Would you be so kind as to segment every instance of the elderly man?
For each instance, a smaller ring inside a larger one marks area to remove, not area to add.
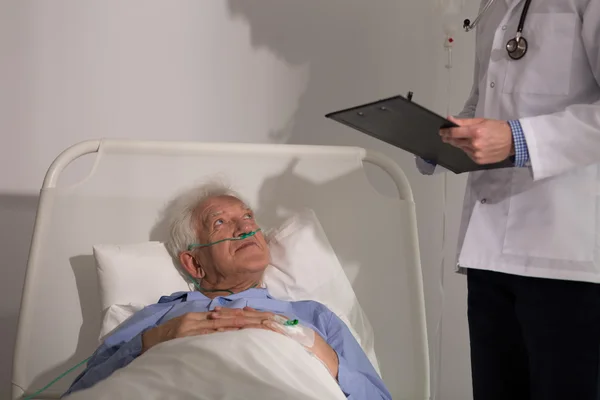
[[[214,334],[227,331],[246,329],[268,329],[281,333],[275,320],[280,316],[299,320],[301,324],[314,332],[314,342],[308,350],[325,365],[348,399],[391,399],[390,394],[360,346],[342,321],[322,304],[310,301],[286,302],[274,299],[260,281],[270,260],[268,246],[256,223],[252,210],[231,191],[219,185],[208,185],[191,191],[176,199],[168,214],[170,233],[169,250],[179,261],[184,272],[194,281],[198,291],[179,293],[163,297],[157,303],[141,310],[109,336],[93,355],[83,373],[77,378],[65,395],[93,386],[160,343],[183,337]]]

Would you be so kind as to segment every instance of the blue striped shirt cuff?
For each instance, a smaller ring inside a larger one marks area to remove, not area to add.
[[[529,154],[524,132],[522,128],[521,123],[517,120],[508,120],[512,133],[514,146],[515,150],[514,163],[515,167],[525,167],[529,160]]]

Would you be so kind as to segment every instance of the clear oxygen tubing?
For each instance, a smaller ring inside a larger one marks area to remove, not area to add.
[[[45,386],[41,389],[30,395],[23,398],[25,399],[22,400],[31,400],[33,399],[49,388],[53,385],[58,381],[79,367],[87,362],[92,358],[90,357],[79,363],[60,375]]]

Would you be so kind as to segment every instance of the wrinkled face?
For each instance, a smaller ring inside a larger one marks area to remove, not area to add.
[[[213,245],[192,250],[194,257],[207,279],[227,279],[236,275],[261,272],[265,270],[270,260],[269,248],[261,231],[252,236],[241,240],[224,241]],[[225,239],[240,236],[258,229],[253,212],[240,200],[231,196],[219,196],[208,199],[199,206],[194,215],[198,236],[198,243],[204,244],[216,242]]]

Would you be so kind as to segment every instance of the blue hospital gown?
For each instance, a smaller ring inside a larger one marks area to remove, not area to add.
[[[190,312],[208,312],[219,306],[233,308],[251,307],[261,311],[267,311],[283,315],[291,319],[296,319],[322,336],[338,355],[339,361],[338,384],[348,399],[363,400],[391,399],[391,395],[364,352],[347,327],[333,312],[320,303],[312,301],[287,302],[274,299],[266,289],[256,288],[235,294],[211,299],[199,292],[179,292],[161,298],[158,303],[146,307],[135,314],[114,332],[106,338],[90,359],[85,370],[77,377],[63,397],[76,391],[88,388],[110,376],[116,370],[124,367],[140,355],[142,344],[142,333],[169,320]]]

